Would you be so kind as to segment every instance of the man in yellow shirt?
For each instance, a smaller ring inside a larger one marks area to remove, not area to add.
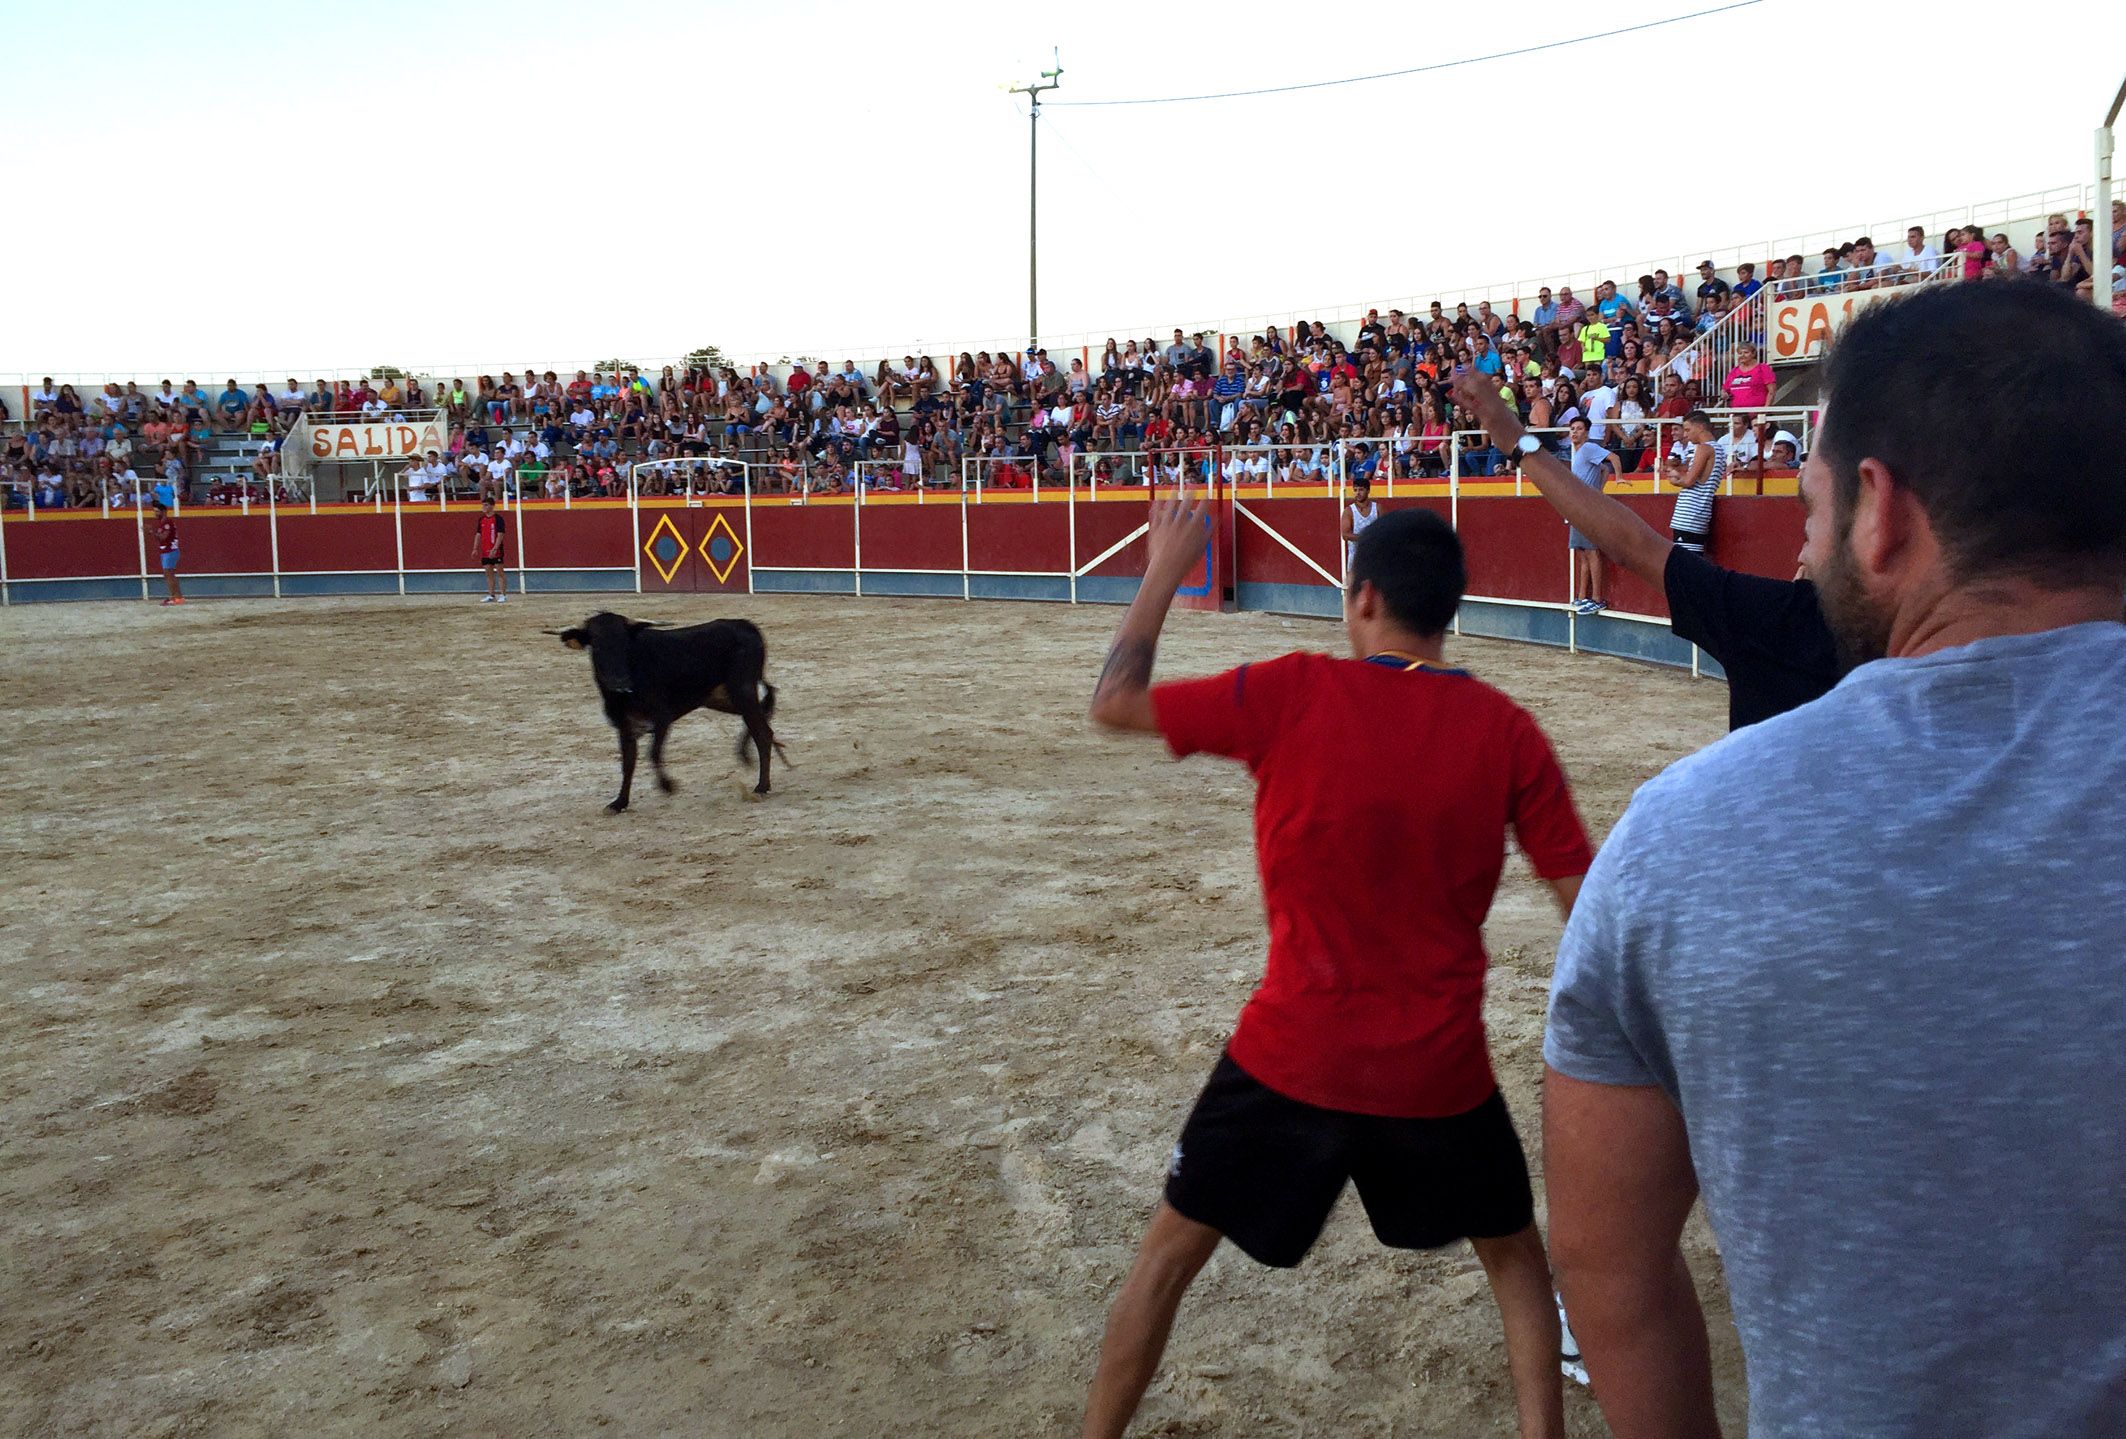
[[[1577,332],[1583,369],[1599,372],[1602,367],[1611,333],[1610,327],[1602,320],[1598,311],[1588,310]]]

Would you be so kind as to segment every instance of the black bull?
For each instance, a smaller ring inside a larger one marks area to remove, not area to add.
[[[646,728],[651,734],[650,760],[660,789],[669,794],[675,787],[664,768],[662,749],[674,721],[697,709],[708,708],[739,716],[746,726],[737,744],[741,763],[758,751],[759,778],[754,793],[766,794],[770,787],[770,749],[781,755],[770,722],[776,703],[776,690],[764,681],[765,643],[759,627],[744,619],[724,619],[690,627],[668,628],[601,611],[577,627],[554,632],[569,648],[588,649],[607,718],[618,732],[622,773],[619,795],[606,807],[617,814],[628,807],[637,755],[637,737]]]

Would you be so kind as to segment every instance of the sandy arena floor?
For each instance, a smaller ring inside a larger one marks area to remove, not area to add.
[[[1152,1203],[1172,1136],[1262,965],[1245,771],[1089,733],[1081,713],[1118,611],[1007,604],[627,596],[620,609],[673,621],[745,613],[764,625],[791,758],[763,805],[742,798],[727,716],[692,716],[674,732],[675,797],[641,783],[630,815],[604,815],[617,770],[585,658],[536,633],[596,607],[576,596],[485,607],[460,599],[39,606],[0,614],[0,674],[10,719],[0,781],[0,1430],[9,1435],[1043,1435],[1071,1428],[1110,1298]],[[1498,1322],[1467,1246],[1427,1256],[1379,1250],[1350,1195],[1305,1267],[1273,1274],[1223,1250],[1190,1298],[1138,1434],[1487,1436],[1512,1432]],[[1451,652],[1529,706],[1550,731],[1597,833],[1654,770],[1722,732],[1722,688],[1618,662],[1471,640]],[[1541,1021],[1558,922],[1518,859],[1492,920],[1491,1042],[1523,1135],[1535,1131]],[[1161,673],[1178,676],[1341,637],[1321,622],[1179,614],[1169,628]],[[1706,1282],[1725,1418],[1740,1432],[1742,1371],[1723,1296]],[[1573,1433],[1604,1432],[1585,1391],[1571,1392]],[[1702,1222],[1692,1257],[1713,1272]]]

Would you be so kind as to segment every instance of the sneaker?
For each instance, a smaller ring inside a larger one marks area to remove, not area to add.
[[[506,603],[506,594],[504,595],[497,596],[497,603]]]
[[[487,594],[482,597],[481,603],[491,603],[495,602],[495,596],[491,594]]]
[[[1585,598],[1573,602],[1571,606],[1573,613],[1580,615],[1586,615],[1594,613],[1594,602]]]
[[[159,603],[164,607],[168,607],[175,602],[169,598],[165,598]]]
[[[1606,602],[1599,599],[1590,599],[1586,602],[1589,607],[1586,612],[1590,614],[1598,614],[1606,609]]]
[[[1561,1332],[1560,1369],[1564,1376],[1583,1386],[1589,1386],[1590,1380],[1560,1298],[1557,1303]]]

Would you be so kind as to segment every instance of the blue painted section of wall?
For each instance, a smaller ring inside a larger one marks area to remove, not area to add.
[[[139,577],[123,578],[40,580],[10,580],[6,586],[7,599],[11,604],[100,600],[140,600],[142,592]]]
[[[1461,633],[1477,636],[1543,644],[1565,647],[1569,638],[1568,614],[1562,610],[1469,600],[1460,609]]]
[[[855,594],[855,585],[853,571],[797,571],[756,568],[751,571],[754,590],[761,593],[818,593]]]
[[[1326,586],[1285,583],[1242,582],[1235,587],[1237,609],[1330,618],[1341,618],[1341,601],[1338,592]]]
[[[961,598],[962,593],[961,576],[956,572],[948,574],[917,572],[880,572],[866,571],[863,575],[863,588],[865,596]]]
[[[1126,576],[1084,576],[1077,581],[1077,598],[1081,603],[1128,604],[1134,599],[1140,584],[1139,578]]]
[[[408,572],[405,577],[407,594],[483,594],[486,590],[485,577],[476,571]],[[514,590],[516,582],[513,572],[508,581],[510,589]],[[632,582],[632,571],[628,575]]]
[[[271,597],[274,591],[271,573],[193,575],[180,572],[180,580],[183,592],[188,598]],[[162,587],[158,581],[151,581],[151,590],[160,595]]]
[[[1598,653],[1686,669],[1690,668],[1692,645],[1676,637],[1665,624],[1655,624],[1596,615],[1577,619],[1578,647]]]
[[[578,569],[530,570],[525,572],[528,591],[535,593],[572,592],[634,592],[637,580],[632,569]]]
[[[291,597],[335,595],[398,595],[398,576],[396,572],[383,573],[333,573],[283,574],[281,581],[282,596]]]
[[[1069,580],[1060,574],[968,574],[967,579],[967,598],[972,599],[1069,599]],[[1078,580],[1078,597],[1084,600],[1084,580]]]

